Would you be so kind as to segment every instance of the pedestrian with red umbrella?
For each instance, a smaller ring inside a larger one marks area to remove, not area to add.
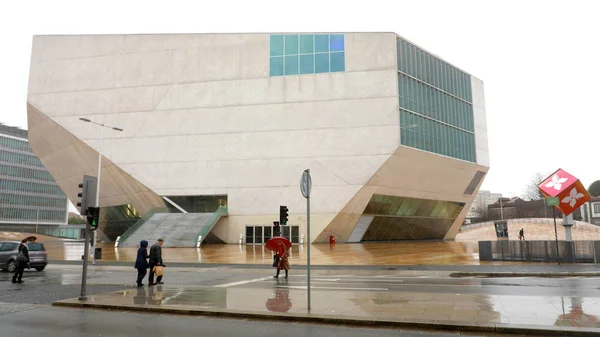
[[[267,241],[265,245],[268,249],[276,252],[274,267],[276,267],[277,271],[274,279],[279,277],[280,270],[285,270],[285,278],[288,279],[288,270],[290,269],[289,258],[291,246],[291,242],[287,238],[281,237],[274,237]]]

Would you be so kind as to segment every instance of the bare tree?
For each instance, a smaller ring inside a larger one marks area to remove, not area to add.
[[[548,174],[545,175],[540,172],[536,172],[532,177],[529,183],[526,187],[525,192],[522,199],[529,200],[539,200],[543,198],[543,194],[539,190],[538,185],[545,179],[548,177]]]
[[[473,211],[479,221],[484,221],[482,222],[489,220],[489,210],[487,205],[481,204],[477,206],[476,207]]]

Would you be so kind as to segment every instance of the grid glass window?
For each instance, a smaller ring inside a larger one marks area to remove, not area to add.
[[[400,109],[401,139],[401,144],[407,146],[467,161],[474,162],[476,161],[474,134],[439,122],[402,109]]]
[[[338,72],[345,72],[345,43],[343,34],[274,34],[270,36],[270,76],[276,76]]]
[[[65,222],[68,207],[66,196],[31,149],[27,141],[0,136],[0,220],[9,221],[54,222],[58,224]]]
[[[472,162],[476,161],[473,111],[470,84],[470,76],[398,37],[397,44],[398,83],[401,131],[401,144],[407,146],[434,153]]]
[[[430,239],[439,239],[443,238],[463,208],[465,203],[459,203],[446,201],[410,198],[375,194],[372,197],[362,214],[374,216],[374,217],[361,241],[415,240]]]

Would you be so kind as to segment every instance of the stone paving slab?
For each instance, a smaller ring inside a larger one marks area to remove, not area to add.
[[[447,294],[400,292],[312,290],[312,310],[307,310],[307,290],[300,287],[261,289],[238,287],[227,287],[155,286],[88,296],[88,301],[81,301],[76,298],[54,302],[54,306],[82,307],[179,314],[217,316],[276,320],[283,319],[307,322],[403,328],[535,334],[546,336],[590,336],[600,334],[600,298],[575,298],[565,305],[564,300],[560,297]],[[583,307],[592,312],[584,312]]]

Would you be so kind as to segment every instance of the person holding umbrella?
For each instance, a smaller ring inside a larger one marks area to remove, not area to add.
[[[277,270],[275,275],[274,278],[278,278],[279,276],[280,270],[284,269],[285,271],[285,277],[287,280],[288,276],[288,271],[290,268],[289,259],[288,261],[289,255],[289,250],[285,243],[284,242],[280,240],[277,247],[279,249],[277,250],[278,260],[276,266]]]
[[[23,283],[22,279],[24,270],[27,265],[28,267],[29,261],[29,250],[27,245],[28,241],[27,239],[23,239],[21,243],[18,248],[17,262],[18,264],[17,269],[16,269],[12,279],[12,283]]]

